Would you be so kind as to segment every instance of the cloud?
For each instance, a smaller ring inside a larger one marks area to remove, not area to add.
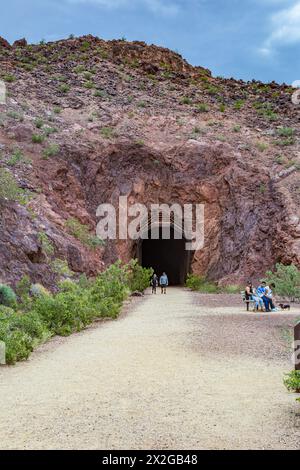
[[[264,42],[262,46],[259,50],[260,53],[265,56],[270,56],[281,46],[292,45],[300,43],[300,0],[291,2],[283,1],[280,3],[289,3],[288,7],[280,10],[272,14],[270,18],[271,31],[268,37]],[[275,0],[272,1],[273,4]]]
[[[126,8],[137,8],[138,6],[145,7],[152,12],[156,14],[162,14],[168,16],[176,15],[179,11],[179,6],[177,3],[164,0],[67,0],[68,3],[79,4],[92,4],[97,5],[101,7],[109,9]]]

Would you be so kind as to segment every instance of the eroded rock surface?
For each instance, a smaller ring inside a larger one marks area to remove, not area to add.
[[[16,40],[13,48],[0,38],[0,70],[9,92],[7,103],[0,106],[0,151],[1,167],[12,174],[20,187],[31,192],[32,197],[25,207],[14,201],[2,201],[0,233],[0,281],[13,283],[27,273],[34,282],[41,282],[50,287],[54,284],[53,260],[66,260],[72,271],[93,275],[118,258],[128,261],[134,254],[134,241],[107,242],[105,246],[93,250],[68,230],[67,221],[74,217],[93,234],[97,225],[96,210],[99,204],[109,202],[117,203],[119,195],[128,195],[130,203],[205,203],[205,247],[194,255],[192,270],[223,283],[239,283],[250,277],[258,278],[277,262],[300,264],[299,181],[299,108],[291,103],[292,90],[285,85],[267,84],[214,78],[206,68],[190,66],[181,56],[168,50],[138,42],[106,41],[90,36],[34,46]],[[39,233],[45,233],[53,248],[53,254],[46,253]]]

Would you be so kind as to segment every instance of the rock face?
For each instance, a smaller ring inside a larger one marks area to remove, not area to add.
[[[1,48],[10,49],[11,47],[11,46],[8,41],[3,38],[0,35],[0,46]]]
[[[86,238],[88,232],[93,237],[97,223],[96,210],[100,203],[111,203],[117,206],[119,196],[127,196],[130,204],[137,202],[149,207],[153,203],[205,204],[205,246],[192,255],[191,271],[226,284],[245,282],[246,278],[257,279],[277,262],[300,264],[299,185],[299,109],[291,103],[291,90],[285,86],[213,78],[206,68],[190,66],[181,56],[168,50],[139,42],[105,41],[87,35],[87,37],[28,47],[24,41],[10,50],[0,40],[0,61],[10,79],[8,84],[10,97],[6,105],[0,105],[2,124],[0,131],[1,171],[9,171],[23,191],[31,191],[30,201],[24,206],[13,200],[0,200],[1,219],[0,230],[0,281],[15,283],[26,273],[34,281],[52,288],[56,283],[57,260],[64,260],[73,272],[93,275],[118,258],[127,261],[137,254],[137,242],[132,240],[108,241],[103,247],[92,249]],[[79,221],[80,227],[72,231],[67,223],[70,219]],[[23,46],[22,59],[16,50]]]
[[[27,42],[25,38],[21,38],[23,39],[16,40],[13,44],[13,47],[25,47],[27,46]]]

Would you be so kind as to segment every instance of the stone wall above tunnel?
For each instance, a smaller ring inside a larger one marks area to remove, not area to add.
[[[93,174],[93,178],[89,183],[93,201],[89,208],[93,212],[98,204],[109,201],[117,205],[119,195],[128,196],[128,204],[141,203],[149,207],[154,203],[200,204],[205,204],[205,247],[194,254],[192,272],[223,282],[239,282],[249,277],[258,279],[273,264],[284,256],[284,248],[279,248],[281,236],[281,228],[285,223],[284,202],[278,196],[278,191],[273,185],[269,174],[263,168],[258,174],[256,165],[251,164],[244,160],[241,154],[225,143],[210,144],[189,139],[184,146],[167,148],[161,151],[128,143],[110,148],[105,157],[101,159],[101,168],[94,160],[86,171],[86,176]],[[133,241],[120,241],[114,243],[114,258],[120,258],[126,261],[133,255]],[[111,242],[107,247],[106,256],[113,251]]]

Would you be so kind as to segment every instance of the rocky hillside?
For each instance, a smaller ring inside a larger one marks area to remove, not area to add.
[[[207,69],[191,66],[179,55],[171,51],[139,42],[106,41],[90,36],[37,45],[28,45],[25,40],[17,41],[12,45],[0,38],[0,77],[7,85],[8,95],[6,104],[0,104],[0,281],[14,283],[26,273],[35,281],[52,287],[59,272],[69,269],[77,273],[94,274],[119,257],[126,261],[135,254],[134,242],[110,242],[100,246],[95,236],[96,208],[101,203],[117,200],[119,195],[128,195],[130,200],[149,204],[153,202],[205,203],[205,248],[194,255],[192,267],[194,272],[204,274],[223,283],[239,282],[250,276],[258,277],[276,262],[300,264],[299,108],[291,102],[291,95],[294,90],[287,86],[212,77]]]

